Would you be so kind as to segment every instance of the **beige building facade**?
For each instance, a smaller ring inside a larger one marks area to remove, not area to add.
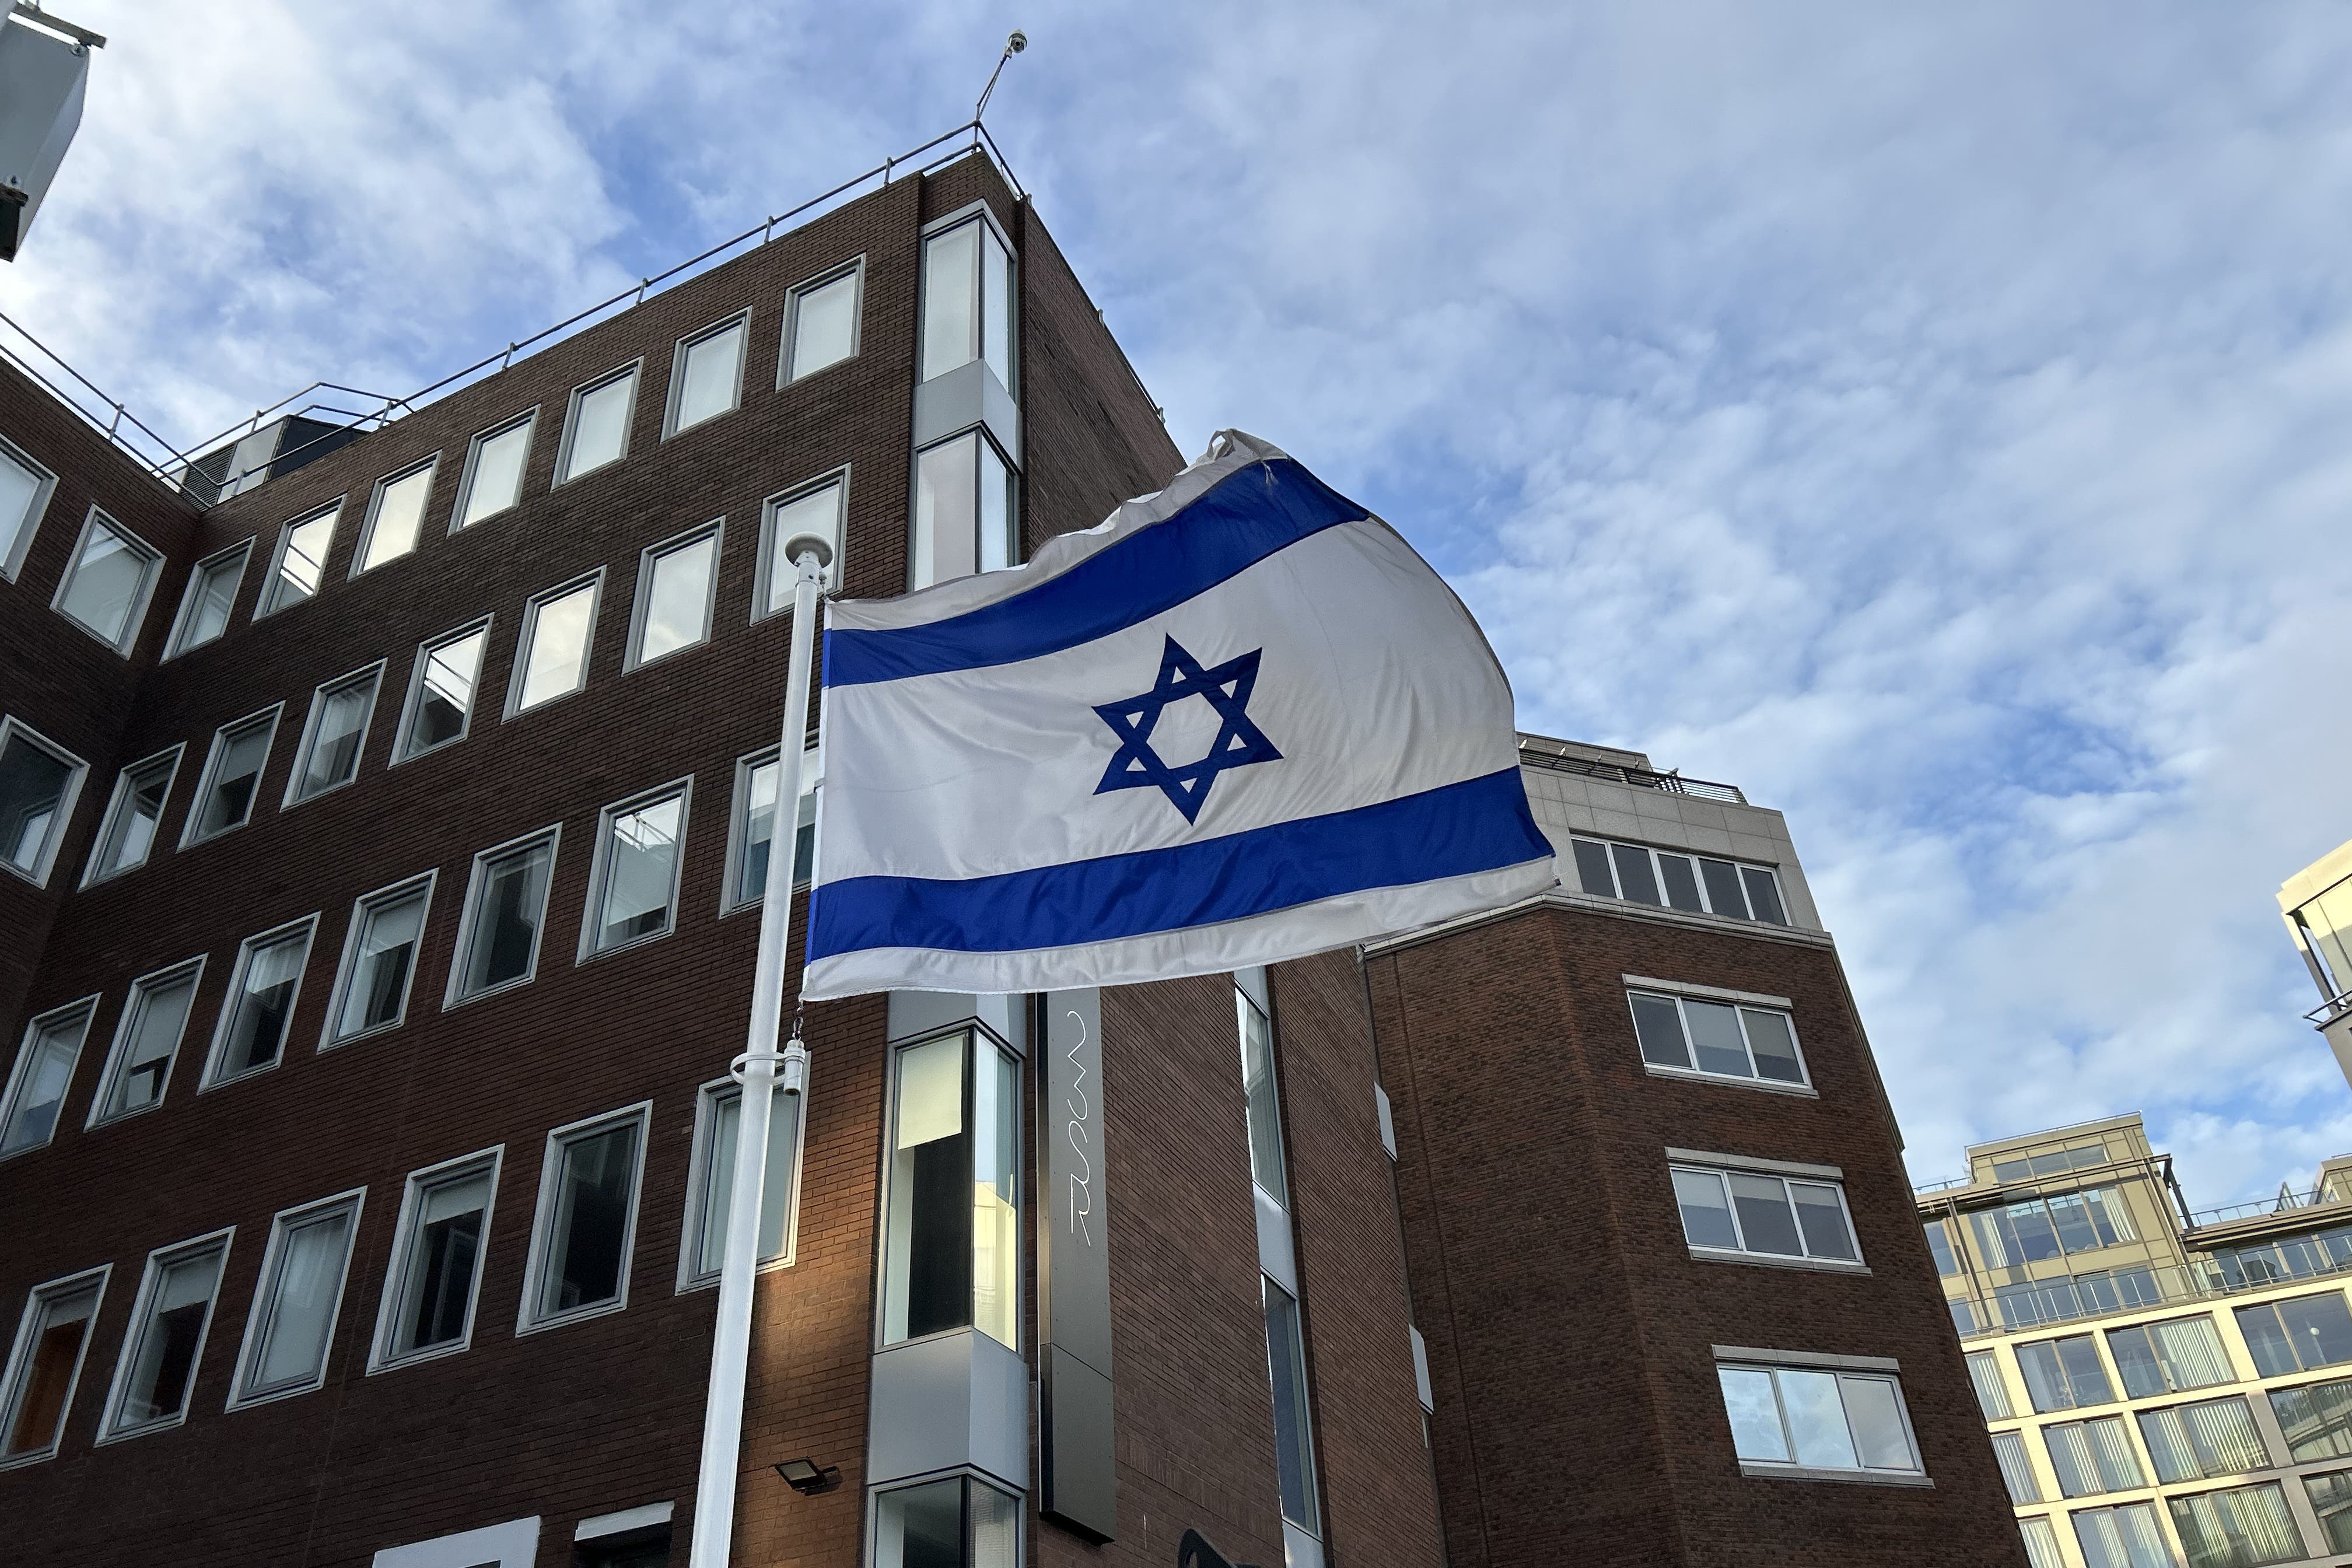
[[[2305,1015],[2327,1041],[2348,1082],[2352,1082],[2352,841],[2347,841],[2285,881],[2277,897],[2291,937],[2320,991],[2322,1004]]]

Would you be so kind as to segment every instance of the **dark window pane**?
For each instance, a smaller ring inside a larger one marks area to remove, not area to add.
[[[1663,904],[1651,867],[1649,853],[1644,847],[1622,844],[1612,844],[1611,849],[1622,896],[1627,900],[1654,905]]]
[[[2071,1408],[2074,1403],[2053,1344],[2046,1342],[2019,1346],[2015,1353],[2034,1409],[2039,1414]]]
[[[1691,1246],[1737,1249],[1739,1245],[1720,1174],[1676,1169],[1670,1173],[1686,1242]]]
[[[1642,1056],[1646,1062],[1687,1069],[1692,1064],[1676,1005],[1671,998],[1636,993],[1630,997]]]
[[[482,1211],[476,1209],[427,1223],[423,1228],[421,1254],[422,1275],[407,1341],[410,1348],[422,1348],[457,1340],[462,1335],[474,1273],[482,1220]]]
[[[1703,907],[1692,862],[1688,858],[1661,852],[1657,858],[1668,902],[1674,909],[1700,912]]]
[[[1737,868],[1726,861],[1701,858],[1698,863],[1705,884],[1711,911],[1718,915],[1748,919],[1748,909],[1741,889]]]
[[[2108,1331],[2108,1344],[2129,1398],[2149,1397],[2166,1392],[2165,1380],[2145,1328],[2135,1328]]]
[[[2056,1341],[2056,1349],[2077,1405],[2105,1404],[2113,1397],[2111,1387],[2091,1337],[2086,1334]]]
[[[1924,1228],[1926,1238],[1940,1276],[1956,1277],[1961,1272],[1960,1265],[1953,1250],[1948,1235],[1941,1220],[1927,1223]]]
[[[546,1270],[541,1289],[540,1314],[545,1316],[612,1300],[619,1292],[633,1194],[637,1128],[633,1122],[572,1142],[565,1147],[560,1169],[561,1188],[551,1215]]]
[[[1591,840],[1575,839],[1572,844],[1581,890],[1590,895],[1612,898],[1616,896],[1614,884],[1610,871],[1607,847]]]
[[[1746,1078],[1754,1076],[1739,1028],[1736,1007],[1720,1004],[1685,999],[1683,1004],[1699,1069],[1712,1073]]]
[[[1793,1084],[1801,1084],[1805,1078],[1787,1017],[1779,1014],[1742,1008],[1741,1014],[1759,1077]]]
[[[45,1315],[50,1319],[38,1331],[25,1374],[15,1421],[8,1431],[4,1452],[12,1454],[46,1447],[57,1438],[65,1410],[66,1398],[95,1303],[95,1295],[82,1294],[62,1303],[55,1297],[45,1306]]]
[[[1740,870],[1749,904],[1757,920],[1784,925],[1789,923],[1773,878],[1769,872],[1754,868],[1742,867]]]
[[[2340,1291],[2322,1295],[2298,1298],[2274,1303],[2302,1366],[2306,1369],[2352,1361],[2352,1316]]]
[[[1804,1252],[1784,1186],[1778,1179],[1734,1174],[1727,1178],[1747,1250],[1793,1257]]]
[[[2352,1382],[2337,1381],[2273,1392],[2270,1397],[2290,1450],[2291,1458],[2297,1462],[2337,1457],[2352,1457]]]
[[[2038,1261],[2059,1257],[2061,1252],[2056,1235],[2046,1212],[2038,1199],[2008,1205],[2008,1215],[2025,1262]]]
[[[2352,1552],[2352,1472],[2340,1471],[2305,1478],[2304,1484],[2328,1542],[2329,1552]]]

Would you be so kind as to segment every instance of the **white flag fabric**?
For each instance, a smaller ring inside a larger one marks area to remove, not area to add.
[[[1449,588],[1396,532],[1269,445],[1228,431],[1162,492],[1125,504],[1097,528],[1048,541],[1024,566],[953,580],[897,599],[835,602],[827,612],[815,862],[802,995],[814,1001],[894,988],[1000,994],[1130,983],[1268,964],[1505,904],[1553,885],[1553,850],[1530,814],[1518,772],[1512,693],[1480,629]]]

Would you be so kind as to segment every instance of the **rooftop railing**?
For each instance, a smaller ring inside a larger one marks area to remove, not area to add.
[[[2315,1026],[2324,1028],[2352,1011],[2352,990],[2339,993],[2319,1006],[2307,1012],[2303,1016]]]
[[[2284,1190],[2273,1199],[2251,1202],[2191,1213],[2189,1226],[2193,1229],[2257,1215],[2289,1213],[2306,1208],[2343,1205],[2352,1195],[2334,1188],[2319,1188],[2301,1193]]]
[[[1662,773],[1606,763],[1568,753],[1542,749],[1538,743],[1522,737],[1519,754],[1522,763],[1637,787],[1744,805],[1748,804],[1742,792],[1733,784],[1684,777],[1677,772]]]
[[[2340,1278],[2352,1272],[2352,1252],[2341,1258],[2317,1253],[2297,1267],[2290,1258],[2259,1270],[2248,1268],[2244,1258],[2234,1258],[2241,1278],[2228,1279],[2220,1261],[2203,1258],[2188,1265],[2157,1265],[2060,1278],[2000,1292],[1990,1298],[1947,1299],[1962,1338],[1967,1339],[2093,1319],[2182,1302],[2221,1300],[2277,1286]]]

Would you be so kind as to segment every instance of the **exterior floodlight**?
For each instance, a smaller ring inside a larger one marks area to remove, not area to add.
[[[103,47],[104,37],[53,17],[19,0],[0,19],[0,258],[13,261],[78,129],[82,112],[91,47]]]
[[[805,1496],[814,1496],[831,1490],[840,1484],[840,1472],[838,1467],[820,1467],[812,1459],[803,1458],[777,1464],[773,1467],[793,1489]]]

